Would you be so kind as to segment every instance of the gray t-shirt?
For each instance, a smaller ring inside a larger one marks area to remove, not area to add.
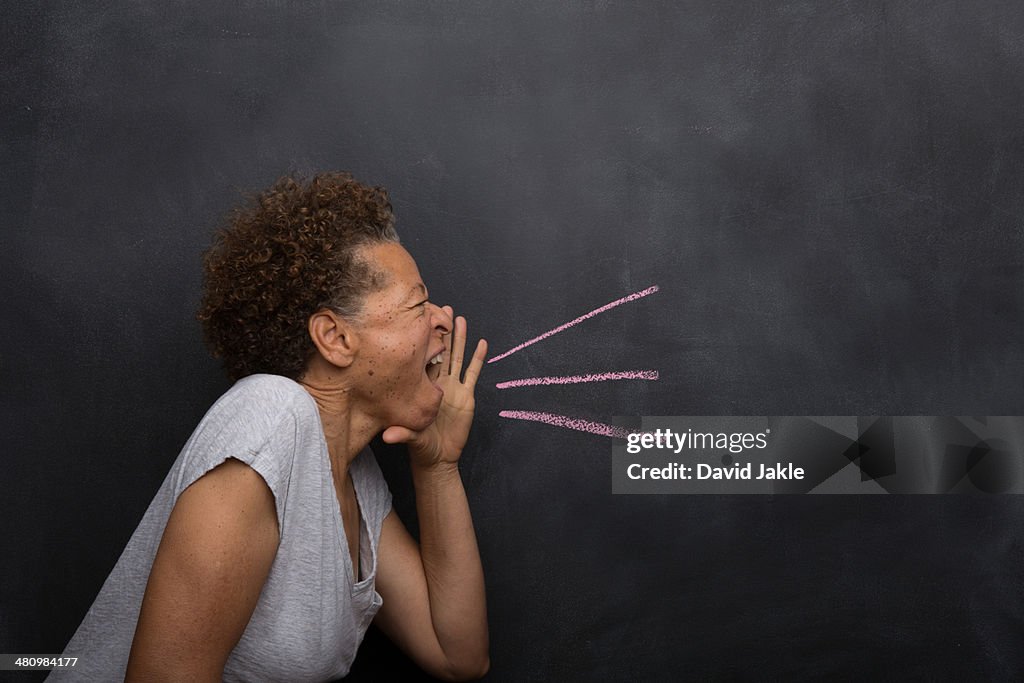
[[[114,681],[123,678],[150,569],[170,513],[179,495],[193,482],[230,456],[248,464],[263,477],[274,495],[280,533],[279,549],[248,626],[225,664],[224,681],[325,681],[346,675],[365,632],[382,602],[374,587],[381,523],[391,508],[391,495],[371,451],[365,450],[349,465],[361,512],[360,547],[361,582],[354,575],[317,406],[310,395],[294,381],[274,375],[254,375],[239,381],[209,410],[185,446],[79,628],[63,652],[79,658],[76,668],[54,671],[48,680]]]

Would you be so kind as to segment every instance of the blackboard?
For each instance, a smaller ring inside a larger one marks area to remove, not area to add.
[[[487,366],[478,393],[478,418],[463,465],[488,582],[493,681],[811,678],[815,677],[1018,678],[1024,669],[1024,504],[1018,496],[612,496],[608,437],[498,416],[502,410],[539,411],[605,423],[621,415],[1024,415],[1023,215],[1024,8],[1006,1],[583,2],[14,2],[5,7],[0,222],[2,422],[0,652],[59,652],[81,619],[190,431],[227,384],[201,344],[198,327],[199,255],[228,208],[287,172],[343,169],[391,191],[400,232],[438,303],[452,303],[497,354],[631,293],[657,288]],[[352,676],[362,681],[414,670],[372,634]],[[497,389],[513,378],[656,370],[659,378]],[[401,454],[384,448],[379,456],[407,522],[413,507]]]

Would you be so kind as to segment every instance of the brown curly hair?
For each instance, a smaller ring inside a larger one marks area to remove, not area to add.
[[[311,314],[326,307],[345,317],[359,318],[365,295],[383,287],[387,280],[360,256],[361,247],[387,242],[398,242],[391,205],[384,189],[360,184],[349,173],[323,173],[307,181],[286,176],[255,198],[254,204],[235,210],[203,258],[204,276],[202,301],[198,316],[213,356],[220,359],[232,381],[256,373],[271,373],[299,379],[315,349],[306,327]]]

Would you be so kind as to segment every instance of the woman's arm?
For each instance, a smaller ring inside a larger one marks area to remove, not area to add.
[[[417,545],[393,511],[385,518],[381,536],[377,588],[385,601],[374,622],[422,668],[434,676],[447,680],[467,680],[483,676],[489,668],[487,626],[483,574],[468,505],[457,469],[428,472],[414,467],[413,471],[422,546]]]
[[[274,497],[258,472],[236,459],[228,459],[190,485],[179,497],[171,513],[148,580],[126,672],[126,681],[221,681],[224,664],[249,621],[276,553],[279,538]]]
[[[479,342],[463,378],[462,371],[467,331],[466,320],[460,317],[455,320],[453,335],[446,339],[451,363],[438,382],[445,392],[438,418],[425,431],[414,433],[401,427],[391,427],[382,435],[387,443],[408,442],[422,544],[418,546],[394,513],[386,516],[381,535],[377,587],[385,601],[374,622],[423,668],[434,676],[451,680],[464,680],[483,676],[489,668],[488,637],[483,573],[468,503],[458,469],[458,461],[467,438],[475,407],[474,388],[486,354],[486,341]]]

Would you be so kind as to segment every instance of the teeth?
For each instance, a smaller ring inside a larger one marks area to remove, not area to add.
[[[433,365],[441,363],[443,359],[443,352],[438,354],[429,361],[430,364]]]

